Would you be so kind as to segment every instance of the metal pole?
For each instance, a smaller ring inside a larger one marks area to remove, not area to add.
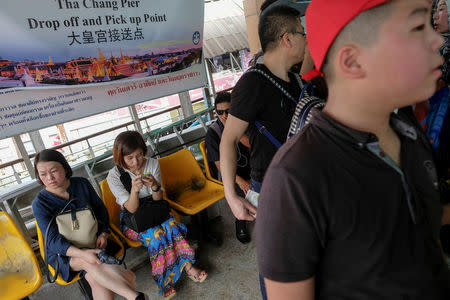
[[[137,111],[135,105],[130,105],[129,108],[132,119],[134,121],[137,131],[143,134],[142,126],[141,126]]]
[[[185,91],[178,94],[180,99],[181,109],[182,107],[183,118],[186,118],[194,114],[193,108],[189,92]]]
[[[24,145],[19,135],[14,135],[13,138],[16,146],[19,151],[22,158],[31,178],[34,179],[35,179],[34,168],[29,157]]]
[[[39,131],[37,130],[35,131],[33,131],[29,132],[29,133],[31,140],[31,141],[36,152],[37,153],[45,149],[45,146],[42,138]]]
[[[207,59],[205,59],[205,66],[207,75],[209,91],[210,91],[210,95],[212,95],[215,99],[216,94],[213,77],[212,75],[211,66],[211,62]]]

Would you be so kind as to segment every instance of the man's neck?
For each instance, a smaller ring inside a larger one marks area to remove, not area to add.
[[[289,69],[292,67],[292,64],[286,61],[286,57],[280,53],[278,52],[269,52],[264,54],[264,64],[274,75],[283,80],[287,82],[291,81],[290,80],[288,74]]]
[[[360,97],[367,97],[360,95],[361,96],[352,95],[347,89],[347,93],[344,95],[331,92],[328,98],[324,111],[326,113],[339,122],[350,128],[364,132],[369,132],[374,134],[381,139],[391,130],[389,122],[392,111],[386,107],[378,105],[371,106],[366,103],[380,103],[381,99],[374,99],[374,102],[366,101],[362,102]]]

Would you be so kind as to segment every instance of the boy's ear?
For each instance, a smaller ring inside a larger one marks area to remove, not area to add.
[[[341,47],[338,52],[336,57],[337,61],[336,61],[339,72],[343,75],[348,78],[353,79],[363,78],[366,74],[364,69],[361,63],[361,49],[354,45],[346,45]]]

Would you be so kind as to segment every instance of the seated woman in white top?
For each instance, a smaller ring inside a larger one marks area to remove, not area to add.
[[[147,247],[152,267],[152,276],[160,291],[166,299],[174,297],[176,292],[172,285],[180,278],[184,269],[191,280],[202,283],[207,277],[207,273],[194,267],[195,260],[194,251],[185,239],[187,230],[185,225],[176,221],[174,217],[169,213],[170,208],[167,202],[162,199],[161,178],[158,160],[147,157],[147,147],[143,138],[137,131],[121,132],[116,138],[113,147],[113,156],[116,167],[110,170],[107,179],[110,189],[116,198],[116,202],[122,207],[121,218],[121,229],[128,238],[142,242]]]

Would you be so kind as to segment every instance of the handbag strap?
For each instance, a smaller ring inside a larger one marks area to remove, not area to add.
[[[58,259],[56,259],[55,272],[53,276],[54,277],[51,277],[50,272],[48,268],[48,235],[49,229],[52,224],[55,220],[57,216],[64,212],[68,205],[73,202],[76,198],[74,198],[69,201],[59,213],[53,216],[46,228],[44,236],[44,263],[46,267],[46,273],[47,279],[50,283],[54,283],[59,273],[59,263]],[[59,252],[55,255],[59,256]]]
[[[120,180],[124,187],[128,192],[129,193],[131,193],[132,183],[131,177],[128,172],[127,172],[121,167],[117,165],[117,168],[120,174]]]

